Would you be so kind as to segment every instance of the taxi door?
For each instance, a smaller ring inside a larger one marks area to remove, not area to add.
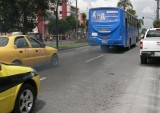
[[[47,57],[49,57],[45,49],[41,43],[36,40],[32,38],[28,38],[29,41],[31,45],[32,56],[34,56],[34,58],[33,58],[35,63],[37,64],[35,65],[40,65],[46,63],[47,63],[49,58]]]
[[[11,81],[11,77],[3,76],[2,73],[4,72],[0,71],[0,113],[6,113],[10,112],[11,108],[10,110],[11,107],[10,106],[11,95],[12,97],[11,92],[11,88],[10,90],[11,86],[11,83],[10,85]]]
[[[16,48],[16,52],[18,56],[18,59],[21,60],[23,65],[30,65],[31,61],[30,60],[30,50],[29,45],[25,38],[23,37],[25,36],[18,36],[20,37],[16,37],[14,44]]]

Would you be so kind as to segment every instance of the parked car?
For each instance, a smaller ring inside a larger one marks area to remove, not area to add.
[[[160,57],[160,28],[150,28],[152,29],[148,29],[145,34],[143,39],[141,39],[140,44],[140,59],[142,64],[146,64],[147,63],[147,59],[149,58],[156,57]]]
[[[13,113],[31,113],[34,107],[36,98],[39,92],[40,86],[40,81],[38,73],[33,69],[29,67],[24,67],[20,66],[10,65],[0,63],[0,113],[8,113],[12,112]]]
[[[0,36],[0,62],[9,63],[14,63],[18,65],[32,66],[33,67],[41,65],[48,64],[52,66],[57,66],[58,64],[58,54],[57,49],[56,49],[52,47],[47,46],[39,41],[32,37],[28,37],[27,35],[13,35],[9,36]]]

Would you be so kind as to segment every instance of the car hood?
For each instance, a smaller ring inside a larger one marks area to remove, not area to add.
[[[19,74],[23,74],[28,73],[33,71],[33,69],[29,67],[22,66],[8,65],[1,64],[1,73],[2,73],[6,76],[10,76]]]

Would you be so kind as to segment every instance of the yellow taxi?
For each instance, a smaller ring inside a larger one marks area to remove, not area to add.
[[[52,47],[47,46],[34,38],[30,37],[26,35],[9,35],[7,36],[0,36],[0,62],[9,63],[14,63],[18,65],[32,66],[33,67],[45,64],[48,64],[52,66],[57,66],[58,64],[58,58],[57,49],[56,49]]]
[[[9,65],[0,63],[0,113],[8,113],[12,112],[13,113],[31,113],[33,110],[35,103],[36,98],[38,93],[39,93],[40,83],[40,81],[39,76],[35,70],[29,67],[25,67],[13,65]]]

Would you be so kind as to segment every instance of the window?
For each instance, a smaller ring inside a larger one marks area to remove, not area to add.
[[[39,42],[32,38],[28,38],[28,39],[30,42],[32,47],[35,48],[42,48],[43,47],[42,44],[39,43]]]
[[[160,30],[149,30],[146,37],[151,37],[149,38],[154,37],[160,37]]]
[[[0,47],[3,47],[7,45],[9,39],[5,37],[0,37]]]
[[[15,40],[15,44],[17,47],[18,48],[29,48],[29,46],[25,38],[23,37],[17,37]]]
[[[62,11],[59,11],[60,14],[62,14]]]

